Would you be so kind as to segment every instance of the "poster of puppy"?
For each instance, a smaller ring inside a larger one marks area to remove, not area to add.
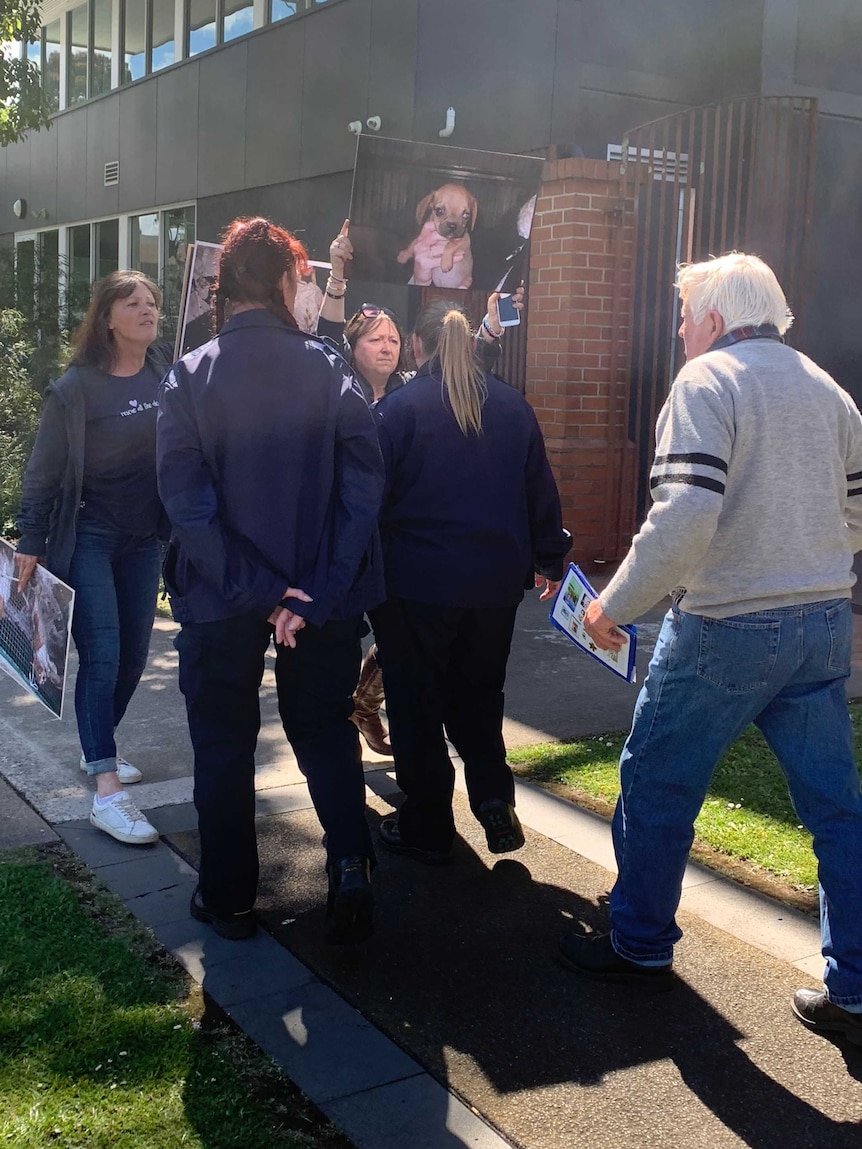
[[[523,268],[543,162],[539,157],[501,154],[361,135],[358,140],[350,212],[350,234],[354,249],[352,275],[358,280],[414,286],[477,291],[514,290],[523,275]]]
[[[57,718],[62,718],[74,598],[74,591],[39,564],[22,593],[18,588],[13,547],[4,540],[0,540],[0,669],[31,694]]]

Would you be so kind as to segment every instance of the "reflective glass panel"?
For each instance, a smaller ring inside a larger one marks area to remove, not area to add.
[[[119,264],[119,221],[115,219],[94,224],[96,253],[96,279],[100,280],[112,272],[118,270]]]
[[[240,36],[250,33],[253,29],[253,4],[248,0],[224,0],[224,17],[223,40],[226,42]]]
[[[67,107],[87,99],[87,77],[89,26],[88,6],[84,4],[72,10],[68,15],[67,97]]]
[[[175,62],[175,43],[174,34],[175,0],[152,0],[151,8],[152,18],[152,54],[151,71],[155,72]]]
[[[141,271],[158,284],[159,274],[159,213],[153,213],[130,218],[131,267]]]
[[[173,340],[176,334],[188,248],[195,241],[195,209],[193,205],[164,212],[162,218],[164,315],[163,330],[164,339]]]
[[[124,13],[123,74],[121,80],[125,83],[140,79],[146,74],[146,5],[144,0],[125,0]]]
[[[91,234],[90,224],[69,227],[67,234],[68,250],[67,298],[68,323],[70,330],[75,328],[83,318],[89,299],[91,276],[90,242]]]
[[[93,0],[93,38],[91,84],[91,97],[109,91],[111,87],[112,45],[112,0]]]
[[[216,46],[216,0],[189,0],[188,10],[189,14],[188,37],[189,45],[187,53],[191,56]]]
[[[43,28],[42,41],[42,60],[43,88],[52,112],[59,110],[60,81],[60,20],[56,20]]]
[[[270,22],[276,22],[296,15],[298,7],[298,3],[285,0],[271,0],[270,17]]]

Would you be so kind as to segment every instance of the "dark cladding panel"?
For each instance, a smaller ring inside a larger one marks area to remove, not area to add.
[[[248,43],[248,91],[246,105],[246,153],[245,184],[250,187],[281,182],[295,178],[299,175],[302,119],[303,62],[306,20],[288,21],[274,27],[265,35],[252,38]]]
[[[581,92],[582,74],[582,39],[584,34],[583,3],[561,2],[558,6],[558,15],[554,69],[554,81],[551,132],[551,142],[558,145],[567,144],[583,147],[581,139],[582,96]]]
[[[87,155],[87,108],[80,108],[59,117],[50,130],[58,132],[57,159],[59,172],[57,213],[58,219],[64,222],[88,218],[87,205],[87,179],[86,175]]]
[[[119,139],[120,155],[119,210],[123,212],[152,206],[158,202],[156,196],[156,162],[157,148],[154,127],[157,120],[157,80],[153,80],[123,87],[118,95],[120,124]]]
[[[195,59],[181,67],[167,72],[157,78],[157,120],[156,203],[171,203],[196,198],[198,194],[198,140],[199,62]]]
[[[27,200],[28,210],[35,209],[31,202],[31,147],[28,139],[21,143],[8,145],[0,150],[5,159],[4,166],[4,179],[2,185],[4,224],[3,230],[9,229],[14,231],[29,230],[33,222],[28,218],[22,221],[15,216],[11,209],[12,204],[19,199]]]
[[[581,117],[571,125],[570,140],[579,144],[585,157],[606,160],[608,144],[621,144],[624,133],[629,130],[682,110],[686,106],[681,103],[653,101],[633,96],[610,95],[604,92],[586,91],[582,95]]]
[[[30,199],[33,210],[47,210],[49,216],[39,226],[51,225],[57,222],[57,192],[58,178],[57,151],[58,135],[55,129],[44,129],[39,132],[31,132],[28,137],[30,153]],[[0,186],[6,185],[0,168]]]
[[[859,321],[860,300],[862,296],[862,195],[862,123],[820,116],[817,131],[817,169],[814,202],[814,221],[808,242],[809,270],[806,280],[802,329],[804,340],[800,348],[833,376],[839,384],[850,392],[858,405],[862,407],[862,326]]]
[[[415,139],[500,152],[520,152],[539,148],[550,143],[552,93],[558,0],[474,0],[469,5],[460,0],[423,0],[420,9],[416,87]],[[438,140],[449,104],[456,109],[455,133],[447,140]]]
[[[198,116],[198,194],[217,194],[243,187],[245,169],[246,89],[248,57],[248,41],[239,41],[200,60]]]
[[[802,85],[858,94],[862,94],[862,6],[858,0],[833,0],[828,4],[800,3],[798,13],[798,34],[796,58],[796,82]]]
[[[303,178],[328,172],[352,169],[355,155],[355,138],[348,130],[348,122],[355,120],[363,121],[367,118],[368,72],[371,25],[371,0],[353,0],[316,12],[306,18],[301,169]]]
[[[419,0],[374,0],[372,12],[370,72],[367,115],[380,115],[382,122],[380,134],[391,138],[413,139],[414,98],[419,6]]]
[[[119,185],[104,186],[104,168],[106,163],[119,160],[119,102],[115,97],[92,102],[87,107],[87,159],[86,168],[87,190],[87,216],[91,218],[116,214],[118,210],[119,196]]]

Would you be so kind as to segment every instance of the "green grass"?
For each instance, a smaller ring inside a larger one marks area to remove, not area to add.
[[[67,1149],[172,1149],[176,1146],[215,1149],[341,1147],[349,1145],[300,1095],[255,1045],[219,1014],[145,931],[64,850],[54,848],[0,856],[0,1143],[24,1149],[57,1145]]]
[[[718,766],[706,801],[695,826],[697,843],[728,858],[745,862],[799,891],[814,891],[818,876],[809,833],[800,825],[792,807],[780,767],[761,735],[753,726],[732,746]],[[625,735],[611,734],[564,744],[545,744],[509,751],[509,761],[519,775],[541,784],[553,784],[566,788],[574,800],[583,799],[601,809],[615,802],[619,791],[617,765]],[[862,759],[862,705],[850,705],[857,765]]]

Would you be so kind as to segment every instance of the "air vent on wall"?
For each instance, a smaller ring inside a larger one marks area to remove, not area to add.
[[[688,177],[688,153],[677,154],[673,151],[641,149],[630,146],[628,150],[628,162],[638,162],[652,165],[653,179],[661,181],[687,183]],[[607,144],[607,161],[622,161],[621,145]]]
[[[104,186],[116,186],[119,182],[119,161],[111,161],[104,164]]]

